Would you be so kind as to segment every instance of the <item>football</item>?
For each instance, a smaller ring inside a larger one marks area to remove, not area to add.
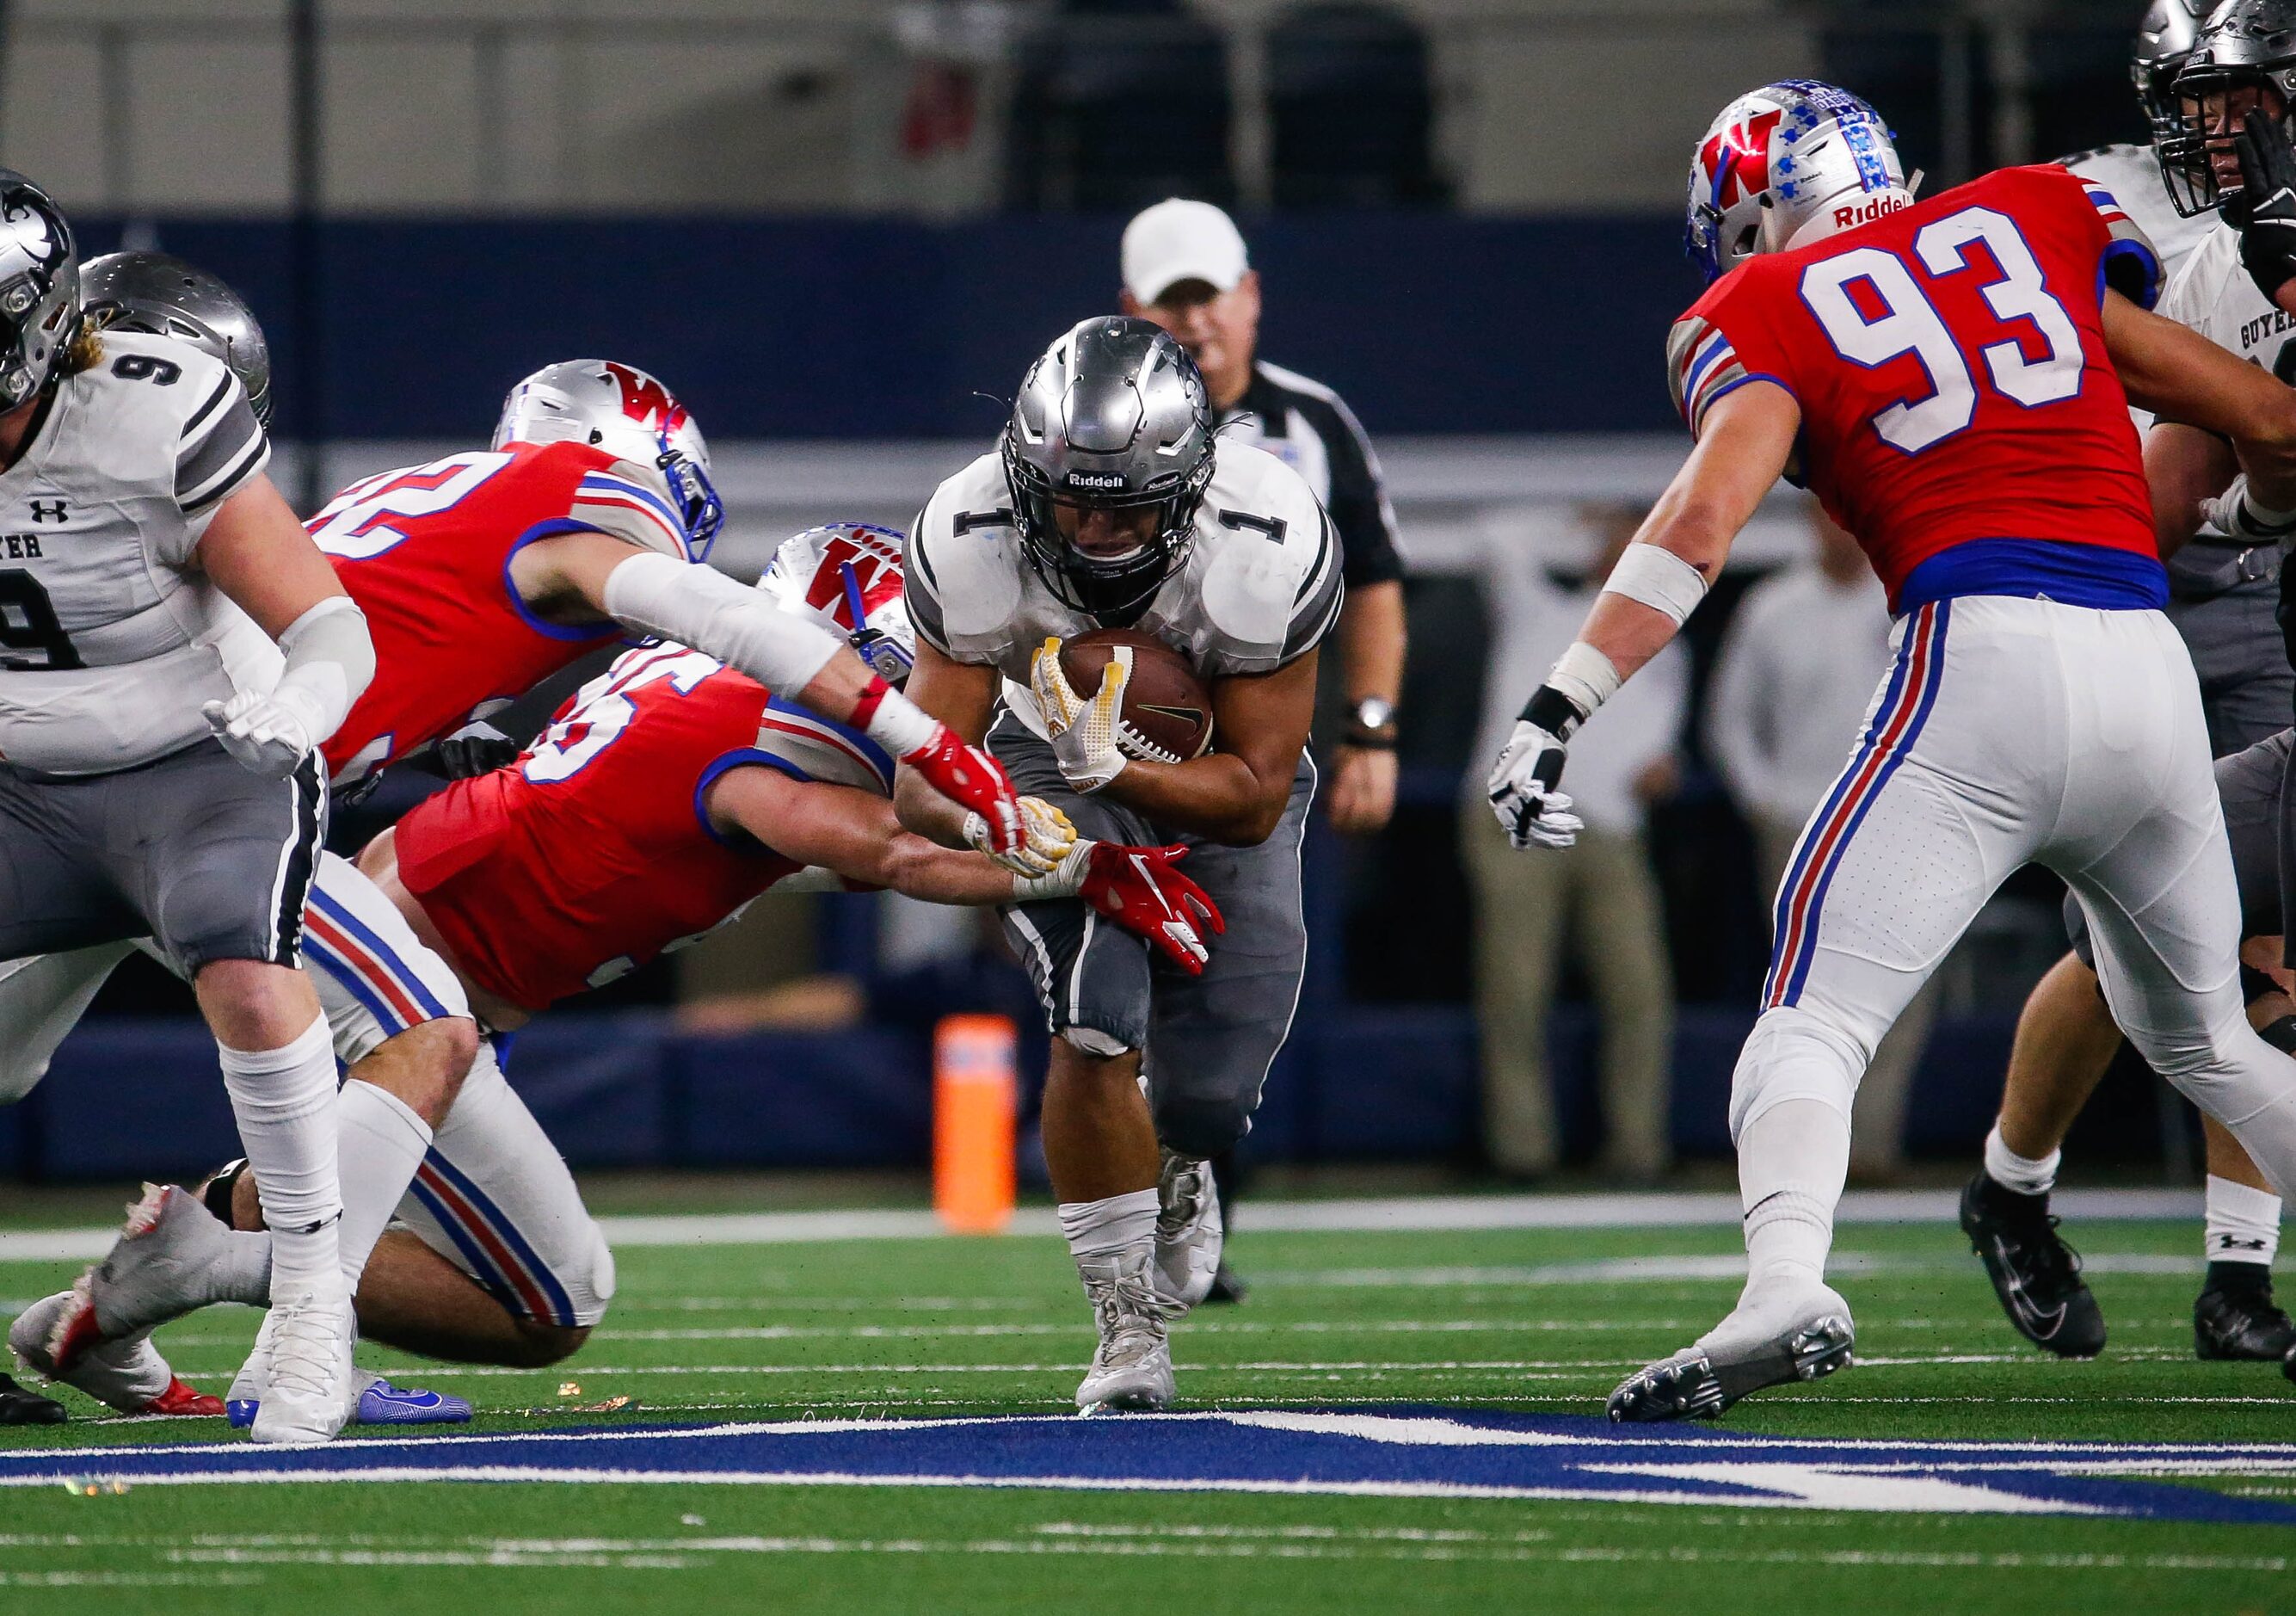
[[[1128,757],[1176,764],[1196,757],[1210,749],[1214,722],[1209,692],[1186,659],[1152,636],[1130,630],[1103,628],[1065,640],[1060,653],[1061,667],[1071,688],[1086,700],[1100,689],[1103,673],[1118,646],[1133,648],[1132,669],[1119,719],[1119,745]]]

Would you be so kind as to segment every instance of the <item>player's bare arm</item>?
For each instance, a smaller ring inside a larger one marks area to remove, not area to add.
[[[1220,677],[1210,683],[1219,750],[1177,765],[1129,758],[1104,789],[1108,795],[1154,822],[1232,846],[1255,847],[1272,835],[1285,809],[1312,720],[1318,652],[1313,651],[1267,674]],[[1111,663],[1107,677],[1116,677],[1119,664]]]
[[[259,474],[220,504],[194,551],[195,561],[217,586],[280,644],[286,664],[271,691],[242,691],[227,701],[210,701],[202,711],[227,751],[251,771],[284,778],[337,729],[373,677],[376,659],[364,613],[347,594],[329,563],[266,476]]]
[[[537,611],[587,614],[685,644],[736,667],[772,690],[833,719],[857,726],[983,824],[991,854],[1020,859],[1029,845],[1018,801],[996,763],[956,738],[869,669],[826,631],[774,607],[732,580],[702,567],[672,560],[601,533],[572,531],[529,545],[512,561],[512,585]]]
[[[2220,436],[2175,422],[2156,422],[2146,435],[2144,453],[2146,475],[2152,496],[2158,543],[2163,559],[2174,554],[2199,529],[2207,517],[2207,504],[2224,493],[2241,469],[2229,443]]]
[[[1208,956],[1200,931],[1218,932],[1221,924],[1217,907],[1194,882],[1171,867],[1186,853],[1183,847],[1135,849],[1081,841],[1058,869],[1042,877],[1016,874],[974,850],[952,849],[902,829],[893,804],[871,792],[824,783],[801,781],[762,767],[731,769],[712,784],[705,805],[713,824],[723,832],[742,831],[791,860],[832,871],[850,883],[888,889],[928,903],[979,906],[1080,897],[1110,918],[1145,937],[1179,967],[1193,974]]]
[[[1488,779],[1492,807],[1516,846],[1570,846],[1580,826],[1566,796],[1555,791],[1569,737],[1611,693],[1670,642],[1725,562],[1734,539],[1790,462],[1802,419],[1798,404],[1782,387],[1755,380],[1720,398],[1706,411],[1697,444],[1611,575],[1575,642],[1528,702]]]
[[[959,662],[921,639],[916,645],[916,660],[904,691],[916,705],[972,746],[981,743],[994,711],[1000,683],[996,670],[990,666]],[[964,848],[964,813],[905,766],[898,770],[894,800],[900,824],[909,831],[947,848]]]

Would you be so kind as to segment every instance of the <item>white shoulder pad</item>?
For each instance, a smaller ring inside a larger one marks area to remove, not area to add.
[[[800,779],[850,786],[890,797],[895,767],[887,753],[862,732],[834,723],[775,696],[761,715],[756,746],[764,761]]]
[[[938,488],[909,536],[906,555],[906,600],[919,637],[956,661],[994,665],[1013,650],[1027,565],[1013,521],[1011,499],[999,455],[985,454]]]
[[[1198,547],[1202,558],[1199,588],[1208,639],[1199,651],[1198,666],[1210,677],[1267,672],[1292,661],[1318,644],[1337,617],[1342,596],[1341,551],[1322,506],[1302,478],[1276,456],[1243,444],[1220,444],[1214,475],[1197,518]]]
[[[681,562],[693,559],[687,547],[685,527],[660,469],[622,459],[607,468],[586,472],[578,484],[569,513],[570,519],[644,549],[659,552]]]

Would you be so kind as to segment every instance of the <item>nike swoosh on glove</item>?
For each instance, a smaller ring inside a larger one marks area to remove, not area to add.
[[[1015,883],[1018,902],[1078,896],[1099,913],[1148,941],[1166,960],[1190,976],[1201,975],[1210,955],[1204,938],[1225,933],[1225,919],[1208,892],[1176,867],[1190,850],[1183,844],[1138,848],[1086,840],[1052,875]]]
[[[242,690],[227,701],[211,701],[202,705],[201,715],[226,751],[247,770],[267,778],[283,779],[290,776],[316,747],[316,713],[307,710],[311,700],[299,688],[288,683],[272,693]]]
[[[1087,793],[1104,788],[1129,763],[1117,740],[1124,694],[1134,660],[1130,646],[1115,646],[1098,690],[1087,701],[1072,688],[1060,665],[1061,640],[1049,636],[1032,656],[1031,687],[1051,737],[1057,764],[1064,778],[1078,791]]]
[[[1559,849],[1572,846],[1585,822],[1571,810],[1571,798],[1556,789],[1566,758],[1565,741],[1527,719],[1519,719],[1488,779],[1488,793],[1494,813],[1516,849],[1526,850],[1534,845]]]
[[[2264,298],[2277,304],[2279,292],[2296,275],[2296,149],[2282,124],[2252,108],[2233,141],[2243,178],[2242,209],[2247,217],[2239,226],[2241,260]]]

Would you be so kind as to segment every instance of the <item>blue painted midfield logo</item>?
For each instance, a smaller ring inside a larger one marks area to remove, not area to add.
[[[344,1440],[314,1449],[263,1449],[239,1443],[0,1452],[0,1486],[41,1485],[91,1474],[147,1484],[450,1481],[781,1485],[874,1485],[1275,1492],[1572,1500],[1915,1513],[2065,1513],[2199,1522],[2296,1525],[2296,1505],[2226,1496],[2175,1481],[2296,1475],[2296,1445],[1909,1443],[1742,1436],[1681,1426],[1628,1435],[1598,1419],[1403,1407],[1363,1412],[1261,1411],[1137,1416],[802,1422],[439,1438]]]

